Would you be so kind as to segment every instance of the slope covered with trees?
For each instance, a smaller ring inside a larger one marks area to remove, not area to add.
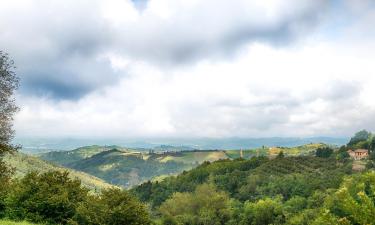
[[[67,171],[69,172],[69,177],[73,179],[78,179],[83,183],[81,184],[94,192],[98,192],[102,189],[114,187],[114,186],[107,183],[103,180],[91,175],[84,172],[71,169],[64,167],[58,166],[40,159],[36,157],[24,154],[19,152],[14,153],[5,155],[4,161],[8,166],[14,170],[12,174],[12,178],[21,178],[30,172],[37,172],[41,173],[51,171],[58,171],[62,172]]]
[[[346,152],[349,149],[363,148],[368,149],[373,155],[372,144],[374,135],[366,131],[360,131],[346,145],[334,150],[328,147],[321,147],[316,150],[314,156],[287,157],[281,151],[276,158],[256,157],[249,160],[222,160],[211,163],[207,162],[194,169],[174,177],[169,177],[160,182],[147,182],[131,190],[140,200],[150,205],[153,209],[153,214],[157,222],[161,224],[238,224],[242,225],[253,224],[312,224],[316,225],[357,224],[375,224],[375,171],[370,167],[361,171],[353,170],[353,164],[361,161],[374,164],[373,158],[353,161]]]

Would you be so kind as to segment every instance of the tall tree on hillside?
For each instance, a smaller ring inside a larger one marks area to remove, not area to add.
[[[14,93],[17,88],[19,84],[19,80],[14,71],[14,63],[5,52],[0,51],[0,156],[7,152],[14,150],[14,147],[9,143],[13,137],[14,132],[12,128],[13,117],[18,108],[15,104]]]
[[[14,149],[10,142],[13,137],[14,132],[12,128],[13,116],[18,109],[15,103],[14,96],[14,91],[18,88],[19,80],[14,71],[14,64],[7,54],[1,51],[0,52],[0,156],[7,152],[11,151]]]
[[[10,175],[10,169],[6,166],[2,160],[2,157],[5,153],[14,151],[15,147],[11,145],[10,141],[13,137],[14,132],[12,128],[12,123],[14,114],[18,109],[15,104],[14,95],[14,91],[18,88],[19,80],[14,71],[14,65],[13,61],[9,58],[7,54],[1,51],[0,52],[0,217],[4,208],[4,195],[8,182]]]

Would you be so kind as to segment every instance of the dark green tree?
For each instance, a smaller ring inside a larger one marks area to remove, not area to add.
[[[277,158],[284,158],[284,156],[285,156],[283,151],[280,151],[277,156]]]
[[[333,149],[332,149],[328,147],[321,147],[323,148],[318,148],[316,151],[316,156],[318,157],[325,158],[329,158],[333,153]]]
[[[359,144],[357,143],[363,142],[365,144],[366,141],[371,137],[371,133],[366,130],[362,130],[358,132],[354,135],[355,136],[351,138],[348,144],[349,147],[353,147],[354,146]]]
[[[28,174],[18,182],[13,185],[10,190],[5,201],[7,217],[17,220],[28,220],[33,222],[53,224],[67,224],[72,217],[76,214],[76,209],[79,203],[85,201],[88,191],[81,187],[81,182],[77,180],[71,180],[68,176],[68,172],[60,172],[54,171],[41,174],[34,172]]]

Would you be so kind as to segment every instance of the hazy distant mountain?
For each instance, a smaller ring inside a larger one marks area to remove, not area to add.
[[[103,146],[108,145],[114,145],[132,148],[139,148],[140,151],[147,151],[151,149],[163,151],[164,150],[168,151],[172,146],[175,150],[177,148],[181,150],[196,149],[229,149],[252,148],[256,148],[264,146],[275,146],[288,147],[302,145],[310,143],[323,143],[337,145],[342,145],[348,142],[349,138],[320,137],[304,138],[286,138],[276,137],[272,138],[226,138],[218,139],[214,138],[180,139],[175,138],[171,139],[162,138],[158,139],[123,140],[117,139],[63,139],[17,138],[14,142],[23,146],[22,152],[37,153],[62,150],[70,150],[78,148],[82,146],[99,145]]]

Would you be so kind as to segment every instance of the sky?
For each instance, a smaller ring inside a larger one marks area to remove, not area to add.
[[[14,59],[21,84],[16,96],[20,110],[14,119],[17,137],[63,137],[132,138],[155,137],[221,138],[232,137],[278,137],[349,136],[361,129],[375,130],[375,2],[371,0],[267,0],[105,0],[2,0],[0,6],[0,49],[8,53]]]

